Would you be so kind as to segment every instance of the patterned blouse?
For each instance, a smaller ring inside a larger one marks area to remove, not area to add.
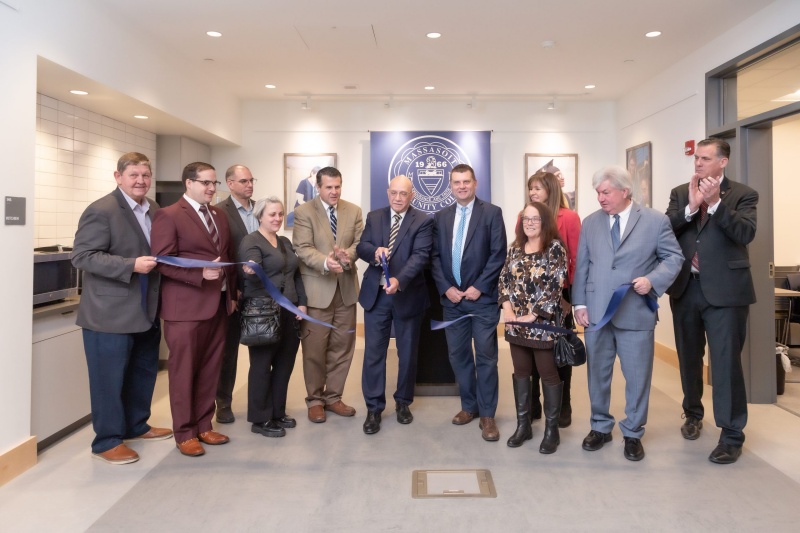
[[[498,284],[499,294],[499,305],[509,301],[516,317],[534,313],[538,316],[537,320],[555,325],[555,315],[557,307],[561,305],[562,288],[566,280],[567,263],[566,252],[560,241],[554,239],[547,250],[529,254],[524,252],[524,248],[513,246],[509,249],[505,263],[500,275]],[[505,336],[506,342],[542,349],[553,348],[554,333],[545,330],[526,327],[512,326],[510,332],[506,331]]]

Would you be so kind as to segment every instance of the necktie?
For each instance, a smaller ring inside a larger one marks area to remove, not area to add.
[[[461,206],[461,217],[457,231],[453,242],[452,265],[452,269],[453,275],[456,281],[457,285],[461,286],[460,268],[462,253],[462,243],[464,235],[467,206]]]
[[[330,224],[334,239],[334,241],[336,240],[337,226],[337,220],[334,206],[329,206],[330,220]]]
[[[620,243],[620,218],[618,214],[613,215],[614,219],[614,223],[611,229],[611,236],[613,248],[615,253],[619,247]]]
[[[199,210],[204,216],[208,231],[215,246],[219,253],[219,237],[217,232],[216,227],[213,221],[210,213],[206,205],[202,205]]]
[[[704,200],[700,206],[700,214],[699,225],[698,229],[701,228],[707,216],[708,205]],[[693,256],[691,262],[692,267],[695,271],[700,272],[699,259],[698,253],[696,250]]]
[[[401,216],[400,214],[395,214],[393,218],[393,223],[391,227],[390,232],[388,247],[388,256],[391,257],[396,238],[399,231]]]

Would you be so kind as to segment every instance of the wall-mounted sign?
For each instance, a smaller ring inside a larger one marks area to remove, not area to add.
[[[25,215],[26,213],[26,197],[17,197],[5,196],[5,225],[25,225],[26,221]]]

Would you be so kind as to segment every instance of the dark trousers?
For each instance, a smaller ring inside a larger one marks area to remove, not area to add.
[[[165,321],[164,334],[170,353],[168,365],[170,405],[176,442],[180,443],[212,429],[212,417],[215,411],[215,394],[218,382],[224,347],[227,324],[227,315],[225,307],[224,292],[217,313],[211,319],[199,321]]]
[[[156,321],[152,328],[146,332],[127,334],[106,333],[83,329],[83,340],[88,369],[93,429],[96,435],[92,443],[92,453],[102,453],[122,444],[124,439],[138,436],[150,430],[148,423],[151,411],[151,405],[158,367],[159,347],[161,336],[160,322]]]
[[[281,308],[281,340],[272,346],[248,346],[250,363],[248,378],[248,398],[247,421],[259,424],[286,416],[286,404],[290,377],[293,370],[300,341],[298,334],[299,324],[292,313]]]
[[[745,340],[749,306],[716,307],[709,304],[702,293],[700,282],[692,278],[680,298],[670,298],[684,398],[683,407],[685,415],[701,419],[705,416],[702,402],[703,388],[703,360],[707,336],[709,348],[712,383],[712,397],[715,423],[721,430],[720,442],[741,447],[744,441],[743,429],[747,421],[746,391],[741,361],[741,353]]]
[[[423,310],[408,318],[397,318],[394,306],[394,296],[386,294],[384,290],[379,290],[376,302],[370,310],[364,312],[365,346],[362,375],[362,390],[368,411],[381,413],[386,407],[386,362],[392,324],[394,321],[398,359],[397,389],[393,395],[395,402],[409,405],[413,402],[417,365],[418,348]]]
[[[462,409],[467,412],[478,413],[482,417],[495,417],[498,398],[498,350],[497,327],[499,320],[499,308],[496,303],[484,304],[463,300],[455,307],[443,306],[443,317],[446,322],[468,314],[475,315],[461,320],[445,329],[450,362],[459,386]],[[475,349],[473,354],[473,341]]]
[[[232,401],[232,397],[237,371],[238,356],[239,352],[241,331],[240,320],[241,315],[238,310],[228,316],[228,327],[225,341],[225,345],[219,381],[216,394],[216,402],[218,406],[230,407]]]
[[[542,382],[546,385],[554,386],[560,384],[562,380],[559,374],[558,368],[555,363],[554,349],[540,349],[509,343],[513,366],[514,374],[517,378],[530,378],[534,371],[538,369],[537,376],[541,375]]]

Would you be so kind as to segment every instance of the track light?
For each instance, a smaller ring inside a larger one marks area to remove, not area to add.
[[[305,101],[301,103],[301,109],[305,111],[311,109],[311,100],[310,96],[307,96]]]

